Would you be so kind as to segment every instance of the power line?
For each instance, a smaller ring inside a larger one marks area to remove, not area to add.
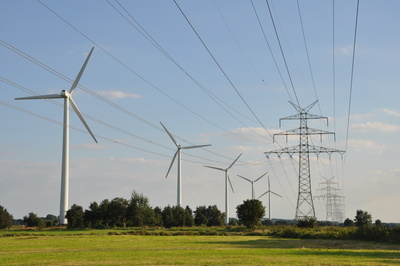
[[[275,57],[272,51],[271,47],[267,38],[263,27],[259,17],[256,9],[254,5],[253,0],[251,0],[251,3],[256,17],[261,30],[264,37],[264,39],[267,45],[272,58],[274,62],[276,68],[283,84],[290,100],[292,100],[286,84],[283,77],[278,65]]]
[[[268,0],[266,0],[267,5],[272,23],[274,28],[275,34],[277,38],[277,40],[279,44],[280,49],[284,62],[287,72],[292,88],[296,99],[297,104],[300,105],[295,89],[293,82],[288,66],[280,40],[276,27],[272,13]]]
[[[347,125],[346,142],[345,149],[347,152],[348,142],[349,131],[350,119],[351,104],[352,98],[353,83],[354,71],[355,58],[357,31],[358,24],[359,4],[359,0],[357,0],[357,4],[356,15],[355,24],[354,37],[353,46],[352,65],[351,71],[350,90],[349,96],[348,115]]]
[[[176,1],[177,0],[173,0],[179,10],[198,38],[207,51],[211,57],[223,74],[230,84],[232,88],[233,88],[240,98],[245,104],[246,106],[257,120],[260,124],[265,130],[271,138],[273,138],[271,134],[264,125],[249,105],[244,98],[230,79],[219,63],[211,52],[198,33],[185,14]]]
[[[36,0],[45,7],[51,12],[80,34],[81,35],[100,49],[113,59],[123,66],[129,71],[136,76],[146,83],[151,87],[155,89],[159,92],[191,113],[205,121],[218,128],[230,134],[232,134],[240,138],[245,139],[252,142],[256,141],[248,139],[242,136],[235,134],[228,130],[221,127],[217,124],[212,122],[191,109],[172,97],[143,77],[136,72],[127,65],[107,51],[94,41],[78,29],[49,7],[39,0]],[[162,129],[157,126],[158,130],[162,131]]]
[[[119,10],[108,0],[106,0],[109,5],[120,15],[133,27],[147,40],[158,50],[165,56],[173,63],[186,75],[208,96],[219,106],[233,118],[245,127],[251,128],[248,126],[234,115],[221,104],[223,104],[232,110],[244,117],[252,121],[254,121],[232,107],[218,97],[205,87],[197,80],[191,75],[167,52],[163,48],[144,28],[118,0],[115,0],[118,4],[138,26],[138,27],[133,23]],[[266,138],[255,131],[251,129],[252,132],[258,135],[263,138]]]

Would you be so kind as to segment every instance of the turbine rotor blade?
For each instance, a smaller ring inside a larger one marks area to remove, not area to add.
[[[21,100],[38,99],[49,99],[62,98],[66,98],[59,94],[50,94],[48,95],[42,95],[26,97],[15,98],[15,100]]]
[[[267,194],[269,191],[266,192],[262,194],[262,195],[257,198],[258,199]]]
[[[170,171],[176,158],[179,151],[178,149],[174,155],[168,170],[165,178],[167,178]]]
[[[228,180],[233,193],[234,193],[233,185],[232,185],[229,174],[227,172],[227,178]]]
[[[227,169],[230,169],[236,162],[240,157],[242,154],[242,152],[234,161]]]
[[[181,149],[191,149],[203,147],[211,146],[211,144],[207,144],[205,145],[199,145],[189,146],[181,147]]]
[[[240,175],[237,175],[240,177],[246,180],[247,181],[252,182],[250,183],[254,182]]]
[[[226,171],[226,169],[220,168],[209,166],[203,166],[205,167],[213,169],[222,171]]]
[[[72,94],[75,89],[76,88],[83,73],[86,66],[93,51],[94,47],[93,46],[83,65],[74,82],[72,85],[70,90],[69,93]]]
[[[265,173],[254,181],[255,182],[257,182],[259,180],[269,172],[267,172]]]
[[[280,197],[283,198],[283,197],[278,194],[274,192],[270,191],[271,193],[275,194],[275,195]]]
[[[98,143],[98,142],[94,135],[85,121],[82,115],[77,106],[71,97],[69,97],[70,102],[73,109],[81,121],[96,143]]]
[[[160,123],[167,133],[172,140],[175,144],[178,148],[180,146],[176,140],[172,135],[162,123],[161,121]]]

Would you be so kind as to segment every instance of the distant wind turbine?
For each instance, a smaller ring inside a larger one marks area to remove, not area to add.
[[[270,199],[271,193],[282,198],[283,197],[278,194],[270,190],[270,180],[268,175],[268,191],[267,191],[261,195],[258,199],[265,195],[265,194],[269,193],[268,198],[268,202],[269,204],[268,208],[269,214],[269,219],[271,222],[271,201]]]
[[[261,179],[264,176],[269,172],[267,172],[265,173],[261,176],[260,177],[253,181],[247,178],[240,175],[238,175],[238,176],[247,181],[251,183],[252,187],[252,199],[256,198],[255,197],[254,187],[254,183]]]
[[[186,146],[182,147],[176,140],[171,133],[167,130],[165,126],[160,122],[162,126],[176,146],[177,150],[173,157],[172,161],[170,165],[167,173],[165,178],[167,178],[169,173],[176,158],[177,157],[178,172],[177,173],[177,206],[183,207],[182,206],[182,192],[181,171],[181,150],[184,149],[191,149],[203,147],[211,146],[211,144],[202,145]]]
[[[228,181],[231,187],[233,193],[234,192],[233,188],[229,175],[228,171],[236,162],[240,157],[243,154],[240,154],[233,162],[229,167],[225,169],[221,168],[214,167],[210,166],[205,166],[205,167],[222,171],[226,172],[225,173],[225,212],[226,216],[225,219],[225,223],[228,224],[229,222],[229,204],[228,185]]]
[[[60,225],[67,224],[65,216],[68,209],[69,178],[69,102],[73,109],[96,143],[98,142],[87,124],[84,119],[81,113],[72,98],[72,94],[77,86],[87,64],[94,48],[93,46],[83,65],[74,82],[71,87],[69,92],[62,90],[60,94],[55,94],[34,96],[28,97],[16,98],[15,100],[43,99],[57,99],[64,98],[64,109],[63,132],[62,162],[61,179],[61,187],[60,206],[60,210],[59,221]]]

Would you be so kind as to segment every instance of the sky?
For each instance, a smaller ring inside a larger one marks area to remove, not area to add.
[[[341,0],[333,1],[301,0],[269,1],[270,12],[266,1],[209,0],[205,1],[47,1],[20,1],[2,0],[0,4],[0,91],[0,203],[18,220],[32,211],[40,216],[59,214],[63,109],[61,100],[37,100],[15,101],[17,97],[59,93],[70,88],[91,48],[95,47],[73,98],[99,142],[95,143],[72,110],[70,116],[70,166],[69,206],[77,204],[87,209],[90,203],[118,197],[129,199],[133,190],[147,196],[152,207],[177,204],[177,162],[165,178],[176,147],[159,123],[162,122],[182,146],[213,144],[209,147],[182,151],[182,205],[191,207],[217,205],[220,210],[225,211],[225,194],[224,173],[203,166],[226,168],[241,154],[240,160],[228,171],[235,192],[229,191],[229,210],[231,218],[236,216],[236,206],[251,198],[251,184],[237,175],[253,180],[269,172],[254,184],[256,198],[268,190],[268,177],[273,191],[283,197],[271,196],[271,218],[294,219],[298,190],[298,154],[265,157],[264,153],[299,144],[299,136],[282,137],[273,134],[300,127],[299,120],[279,120],[297,113],[291,102],[304,108],[318,101],[308,113],[329,118],[308,121],[308,127],[336,133],[310,137],[312,145],[346,151],[345,155],[310,154],[311,185],[317,219],[326,219],[326,181],[331,179],[333,191],[344,198],[344,218],[353,219],[358,208],[371,213],[373,220],[379,219],[383,222],[400,222],[400,214],[395,206],[400,200],[399,133],[400,129],[399,84],[400,49],[399,18],[400,2],[396,0],[360,1],[356,31],[357,0]],[[268,207],[268,196],[259,199]]]

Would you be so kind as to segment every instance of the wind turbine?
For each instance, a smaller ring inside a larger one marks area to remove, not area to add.
[[[45,99],[64,99],[64,107],[63,130],[63,136],[62,159],[61,182],[60,211],[59,220],[60,225],[68,223],[65,217],[68,207],[69,179],[69,105],[70,103],[73,109],[96,143],[98,142],[87,124],[84,119],[77,106],[72,98],[72,94],[77,86],[87,64],[94,48],[93,46],[76,78],[69,91],[62,90],[60,94],[55,94],[34,96],[28,97],[16,98],[15,100]]]
[[[177,156],[177,163],[178,167],[177,174],[177,206],[183,207],[182,206],[182,192],[181,171],[181,150],[184,149],[191,149],[203,147],[211,146],[211,144],[202,145],[186,146],[182,147],[176,140],[173,136],[161,122],[160,123],[176,146],[177,150],[174,155],[165,178],[167,178],[169,173],[176,158]]]
[[[264,193],[259,197],[258,198],[258,199],[265,195],[265,194],[269,193],[268,197],[269,207],[268,205],[269,215],[269,219],[271,222],[271,209],[270,205],[271,201],[270,199],[271,193],[282,198],[283,197],[278,194],[270,190],[270,180],[268,175],[268,191],[267,191]]]
[[[252,187],[252,199],[256,198],[255,197],[254,188],[254,183],[261,179],[264,176],[269,172],[267,172],[265,173],[261,176],[255,180],[253,181],[247,178],[240,175],[238,175],[238,176],[247,181],[251,183]]]
[[[226,212],[225,223],[228,224],[229,222],[229,204],[228,185],[228,181],[231,187],[233,193],[234,192],[232,184],[230,180],[229,174],[228,171],[236,162],[240,157],[243,154],[240,154],[233,162],[229,167],[225,169],[221,168],[214,167],[210,166],[205,166],[205,167],[222,171],[226,172],[225,173],[225,214]]]

